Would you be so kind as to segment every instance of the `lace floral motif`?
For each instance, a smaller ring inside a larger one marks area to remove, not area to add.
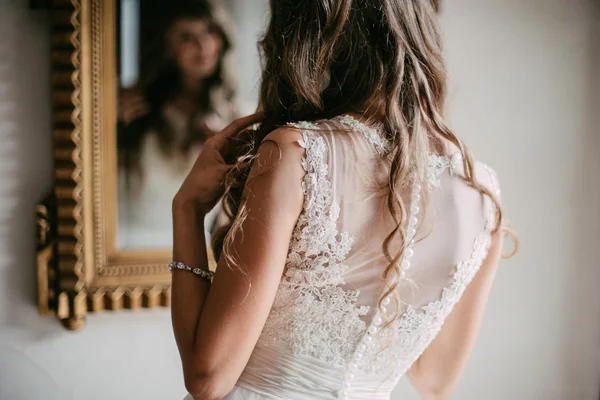
[[[434,154],[429,155],[429,165],[428,174],[429,188],[432,189],[440,187],[440,177],[445,171],[449,169],[451,174],[454,174],[455,170],[459,167],[462,157],[460,152],[457,152],[450,158],[444,155]]]
[[[450,160],[445,156],[435,154],[430,156],[429,161],[428,180],[431,188],[440,186],[440,177],[444,171],[448,169],[450,165]]]
[[[336,222],[339,216],[339,206],[333,202],[331,185],[328,179],[328,166],[325,161],[326,145],[324,139],[313,133],[316,128],[314,124],[304,122],[293,125],[302,130],[303,138],[301,144],[307,151],[302,165],[306,173],[303,183],[305,198],[304,209],[300,216],[293,234],[283,277],[278,290],[274,304],[263,331],[263,336],[267,344],[290,343],[295,354],[309,355],[338,366],[346,365],[351,357],[355,344],[365,330],[365,322],[359,318],[368,312],[369,307],[356,305],[359,292],[344,289],[337,285],[344,284],[343,275],[347,268],[344,262],[354,240],[349,234],[338,232]]]
[[[382,124],[377,124],[377,126],[372,128],[362,123],[353,117],[347,114],[344,114],[334,119],[352,128],[357,132],[360,132],[366,136],[368,140],[372,143],[378,153],[382,155],[389,153],[391,147],[389,142],[383,135],[381,131]]]

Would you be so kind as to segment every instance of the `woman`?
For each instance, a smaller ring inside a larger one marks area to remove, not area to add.
[[[170,247],[172,240],[171,216],[165,212],[207,139],[234,119],[240,116],[240,106],[236,99],[228,58],[231,48],[230,36],[227,31],[228,22],[224,13],[206,0],[177,2],[173,5],[166,16],[160,46],[160,56],[154,67],[146,70],[140,83],[141,89],[124,90],[120,97],[118,140],[119,154],[119,220],[118,239],[119,247]],[[214,216],[207,224],[208,229],[214,220]]]
[[[424,399],[445,399],[455,387],[474,343],[506,233],[499,201],[499,187],[492,169],[474,160],[465,146],[442,119],[446,79],[434,6],[425,0],[352,0],[290,1],[271,0],[271,21],[261,44],[264,60],[261,94],[261,114],[240,120],[210,140],[173,201],[174,239],[172,318],[189,398],[241,400],[284,399],[387,399],[400,378],[406,374]],[[221,257],[213,281],[207,267],[203,230],[197,225],[225,191],[226,208],[234,218],[216,249]],[[243,131],[243,126],[262,121],[258,131]]]

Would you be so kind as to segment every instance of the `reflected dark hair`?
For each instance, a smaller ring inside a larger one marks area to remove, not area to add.
[[[215,113],[227,122],[237,117],[239,108],[232,71],[230,56],[232,45],[231,23],[225,11],[208,0],[187,0],[173,3],[159,26],[156,43],[150,46],[155,60],[142,71],[138,87],[149,106],[148,114],[131,123],[126,127],[120,124],[118,131],[119,163],[128,173],[140,170],[139,150],[146,135],[152,130],[156,135],[161,149],[166,155],[178,150],[184,156],[192,144],[206,140],[213,132],[192,129],[191,121],[188,122],[187,136],[179,149],[173,148],[175,139],[172,129],[164,118],[163,113],[164,108],[182,89],[181,75],[176,62],[167,56],[167,33],[178,20],[202,20],[207,22],[210,29],[218,34],[223,44],[221,59],[214,74],[205,80],[198,98],[200,109],[207,113]]]

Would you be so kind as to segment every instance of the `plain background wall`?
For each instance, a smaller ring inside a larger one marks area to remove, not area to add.
[[[595,0],[447,0],[443,17],[450,75],[449,120],[479,158],[495,167],[500,177],[507,214],[519,230],[523,250],[500,268],[476,349],[453,399],[470,400],[597,400],[600,384],[600,267],[597,254],[600,235],[600,133],[598,128],[600,121],[600,8]],[[34,205],[50,189],[51,171],[48,28],[45,13],[27,10],[27,0],[0,0],[0,399],[180,399],[184,392],[167,310],[91,316],[82,332],[65,332],[55,320],[38,317],[34,304]],[[256,61],[255,39],[260,29],[250,18],[239,26],[244,32],[237,42],[247,56]],[[256,91],[257,65],[238,64],[242,94],[250,100]],[[245,0],[235,14],[249,18],[263,15],[265,0]],[[418,399],[405,381],[396,389],[393,400]]]

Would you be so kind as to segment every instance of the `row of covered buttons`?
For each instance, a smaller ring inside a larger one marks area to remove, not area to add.
[[[413,184],[410,211],[410,216],[408,220],[406,236],[410,241],[404,252],[400,266],[400,279],[405,278],[405,271],[411,267],[410,259],[414,256],[414,252],[413,247],[415,243],[415,238],[417,230],[418,220],[418,215],[420,211],[420,205],[422,185],[417,181]],[[364,353],[373,340],[372,336],[378,332],[383,321],[377,310],[369,327],[366,334],[363,339],[364,343],[359,344],[355,353],[354,360],[349,366],[339,394],[340,399],[346,398],[350,383],[355,377],[353,372],[357,367],[355,361],[359,361],[363,357]],[[391,302],[389,294],[382,302],[382,312],[387,315],[387,307]]]

